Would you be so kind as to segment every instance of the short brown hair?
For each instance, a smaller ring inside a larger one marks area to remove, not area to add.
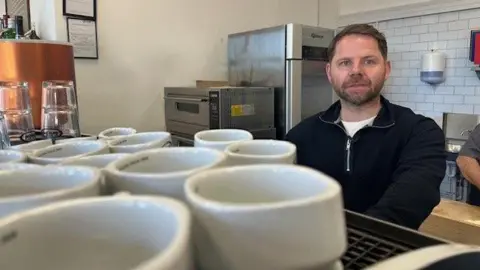
[[[374,27],[368,24],[353,24],[346,27],[338,33],[334,38],[330,44],[327,51],[328,55],[329,62],[331,62],[334,56],[337,44],[341,39],[347,36],[354,35],[362,35],[371,37],[377,41],[379,49],[384,59],[387,59],[388,52],[388,48],[387,43],[385,36]]]

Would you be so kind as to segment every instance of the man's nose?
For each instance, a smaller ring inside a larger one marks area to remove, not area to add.
[[[351,66],[351,70],[350,72],[352,75],[357,74],[363,74],[363,66],[361,62],[359,61],[355,61]]]

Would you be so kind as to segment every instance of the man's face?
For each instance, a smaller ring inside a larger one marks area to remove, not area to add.
[[[362,35],[350,35],[342,38],[337,44],[334,57],[331,62],[326,67],[328,78],[338,96],[345,102],[353,106],[361,106],[373,100],[379,96],[385,82],[388,78],[391,69],[390,62],[384,59],[379,49],[377,41],[374,38]]]

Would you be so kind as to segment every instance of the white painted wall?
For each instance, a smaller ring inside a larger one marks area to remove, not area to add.
[[[99,60],[76,60],[76,70],[82,131],[94,133],[108,127],[117,126],[131,126],[141,130],[164,130],[163,90],[164,86],[183,86],[194,85],[196,79],[217,80],[225,80],[227,71],[226,54],[226,38],[229,33],[291,22],[316,25],[320,22],[323,27],[335,27],[338,13],[337,5],[326,0],[201,0],[143,0],[139,1],[123,0],[114,1],[97,1],[99,52]],[[66,27],[62,12],[62,0],[43,0],[46,5],[54,1],[54,16],[40,16],[54,25],[49,27],[55,29],[55,40],[66,40]],[[48,14],[40,11],[34,13]]]
[[[56,24],[55,7],[55,0],[34,0],[30,2],[30,14],[31,20],[35,25],[36,30],[38,34],[42,39],[53,40],[57,39],[56,31],[55,27],[51,27]]]
[[[444,1],[442,0],[392,0],[338,0],[339,4],[339,14],[341,15],[352,14],[362,12],[366,12],[374,10],[378,10],[382,9],[395,7],[421,3],[440,1]]]
[[[4,0],[0,0],[0,16],[1,16],[6,13],[6,9],[5,2]]]

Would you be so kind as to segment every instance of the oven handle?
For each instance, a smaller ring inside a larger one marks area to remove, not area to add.
[[[209,101],[205,98],[192,98],[178,97],[174,97],[168,96],[163,98],[166,100],[175,100],[179,101],[194,102],[205,102]]]

